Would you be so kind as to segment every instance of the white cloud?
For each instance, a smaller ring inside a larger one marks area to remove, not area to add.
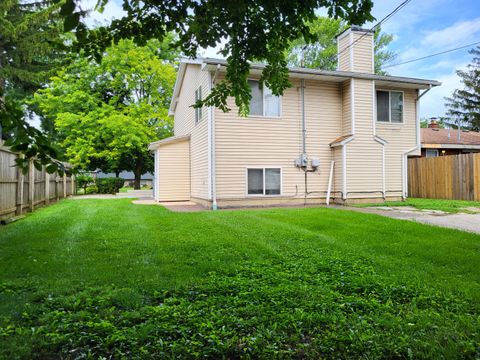
[[[87,26],[91,27],[98,24],[104,25],[110,23],[112,19],[117,19],[122,17],[126,14],[120,5],[114,0],[109,0],[102,14],[94,9],[97,3],[97,0],[81,0],[80,5],[81,9],[90,11],[86,19]]]
[[[421,42],[422,47],[426,47],[429,49],[444,49],[453,46],[457,46],[460,44],[467,44],[472,41],[477,40],[480,33],[480,17],[475,18],[475,19],[457,22],[450,26],[437,30],[427,32]]]
[[[453,71],[437,78],[442,84],[442,85],[433,89],[421,99],[420,112],[420,117],[436,117],[445,115],[445,102],[444,98],[451,96],[454,90],[462,87],[461,82],[455,71]],[[456,69],[466,69],[468,63],[463,63],[453,67]]]

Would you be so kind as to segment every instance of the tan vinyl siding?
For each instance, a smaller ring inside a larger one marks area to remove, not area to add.
[[[372,55],[373,43],[373,34],[369,33],[363,37],[364,33],[358,32],[353,32],[353,41],[355,44],[353,47],[353,58],[354,66],[353,71],[357,72],[366,73],[373,73],[372,69],[373,63],[372,65],[373,59]]]
[[[201,120],[195,125],[193,127],[191,131],[191,191],[192,197],[203,199],[208,199],[209,193],[208,158],[208,109],[203,107]],[[208,95],[210,78],[209,73],[205,71],[201,71],[197,78],[198,82],[195,90],[200,86],[202,87],[202,94],[203,98]]]
[[[195,102],[195,90],[199,87],[201,72],[200,65],[194,64],[187,64],[183,80],[181,84],[181,90],[179,94],[174,117],[174,135],[178,136],[189,135],[195,124],[195,112],[193,107],[191,107]]]
[[[401,194],[402,186],[402,157],[405,152],[416,146],[416,90],[404,90],[404,124],[376,123],[376,127],[377,135],[389,142],[385,147],[386,161],[386,189],[389,195],[397,195]],[[400,90],[398,89],[381,87],[382,90]],[[415,155],[420,153],[417,151],[408,155]]]
[[[355,133],[355,139],[347,145],[347,191],[350,197],[368,196],[377,197],[382,195],[382,145],[375,141],[373,137],[373,81],[355,79],[353,83],[354,93]]]
[[[304,196],[304,172],[294,166],[294,161],[301,152],[301,100],[298,80],[293,80],[293,87],[286,90],[281,103],[282,113],[280,118],[253,117],[243,118],[238,116],[233,100],[229,98],[229,104],[232,109],[228,114],[215,110],[216,132],[216,159],[217,199],[237,199],[246,197],[246,170],[249,166],[264,167],[282,167],[282,197]],[[329,168],[332,157],[331,150],[328,144],[341,135],[341,93],[340,84],[314,81],[306,81],[305,97],[306,101],[307,151],[310,157],[321,159],[320,172],[310,173],[308,177],[309,191],[318,191],[311,196],[324,196],[327,189]]]
[[[352,133],[351,104],[351,95],[352,97],[351,91],[350,80],[343,82],[342,89],[343,98],[342,101],[342,135],[351,135]]]
[[[158,167],[157,180],[159,184],[159,192],[158,197],[160,201],[178,201],[190,199],[190,150],[189,141],[181,141],[163,145],[157,150],[158,158]]]
[[[351,66],[351,61],[350,49],[345,49],[350,45],[351,35],[347,34],[337,39],[338,43],[338,62],[337,67],[339,71],[352,71]]]

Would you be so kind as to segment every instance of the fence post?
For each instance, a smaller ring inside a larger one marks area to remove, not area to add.
[[[22,214],[23,210],[23,203],[24,183],[24,175],[22,169],[19,167],[17,167],[17,177],[16,198],[16,214],[17,216]],[[23,155],[17,155],[22,159]]]
[[[70,178],[71,184],[71,196],[74,196],[75,194],[76,187],[75,186],[75,175],[71,174]]]
[[[35,184],[34,173],[35,169],[33,165],[33,159],[29,159],[29,169],[28,167],[29,174],[29,182],[28,195],[28,199],[30,210],[30,211],[34,212],[34,197],[35,191],[34,193],[35,188]]]
[[[64,171],[63,178],[63,198],[66,198],[67,196],[67,177],[65,172]]]
[[[59,184],[59,178],[58,173],[56,173],[55,180],[55,193],[56,201],[60,200],[59,199],[59,188],[58,190]]]
[[[46,169],[46,166],[45,169],[45,204],[48,205],[50,201],[50,192],[49,188],[50,184],[50,178],[49,174]]]

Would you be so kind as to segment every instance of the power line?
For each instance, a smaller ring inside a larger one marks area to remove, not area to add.
[[[381,20],[371,28],[359,38],[351,44],[349,45],[341,51],[340,51],[338,55],[340,55],[352,47],[361,40],[367,35],[367,33],[374,31],[375,29],[395,15],[395,14],[410,2],[412,0],[405,0],[393,10],[393,11],[388,14]]]
[[[432,54],[418,58],[414,59],[408,60],[404,62],[394,64],[381,67],[383,68],[383,69],[397,66],[426,59],[429,58],[447,53],[459,50],[479,44],[480,44],[480,40],[479,42],[477,42],[459,47],[452,49],[447,50],[437,53]]]

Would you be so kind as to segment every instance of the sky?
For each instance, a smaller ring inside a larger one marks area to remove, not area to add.
[[[480,0],[412,0],[391,18],[383,24],[382,29],[385,33],[392,34],[394,39],[388,49],[397,53],[397,57],[393,63],[398,63],[466,45],[480,41]],[[451,95],[454,89],[461,87],[461,83],[456,73],[456,69],[465,69],[472,57],[468,52],[469,48],[419,61],[386,69],[390,75],[406,76],[442,81],[442,86],[433,89],[421,99],[420,114],[422,118],[438,117],[445,115],[444,97]],[[122,16],[121,0],[110,0],[103,14],[93,11],[88,21],[91,26],[97,22],[103,23]],[[404,0],[374,0],[373,16],[379,21],[397,7]],[[202,52],[202,56],[215,57],[221,57],[217,53],[218,49],[210,48]],[[93,8],[97,0],[83,0],[83,8]],[[363,25],[368,28],[374,25],[377,21]],[[320,14],[327,14],[321,9]]]

